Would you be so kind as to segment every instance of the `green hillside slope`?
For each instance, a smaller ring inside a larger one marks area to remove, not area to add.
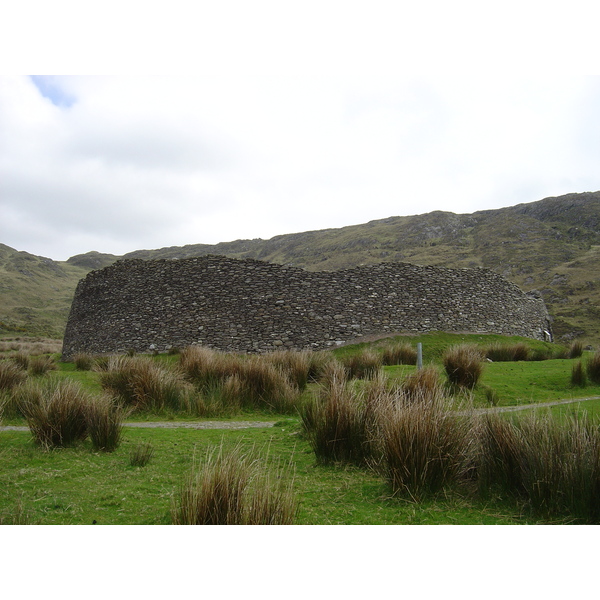
[[[236,258],[252,258],[283,264],[290,264],[309,270],[332,270],[387,261],[454,267],[487,267],[501,274],[527,291],[536,289],[541,292],[554,319],[554,332],[558,339],[578,337],[593,344],[600,342],[600,191],[546,199],[517,206],[462,215],[438,211],[422,215],[389,218],[355,226],[276,236],[268,240],[240,240],[213,245],[201,244],[132,252],[122,258],[174,258],[218,254]],[[0,320],[49,334],[43,327],[50,323],[61,332],[77,278],[94,268],[102,268],[118,258],[93,252],[71,258],[67,263],[58,263],[27,255],[33,277],[15,274],[14,263],[25,260],[23,256],[7,261],[4,257],[7,247],[1,246],[0,261],[13,264],[11,290],[4,289],[5,271],[1,271],[0,301],[10,296],[11,311],[0,313]]]
[[[77,282],[90,270],[65,263],[58,263],[48,258],[35,256],[26,252],[20,252],[0,243],[0,333],[23,333],[41,335],[57,338],[62,337]]]

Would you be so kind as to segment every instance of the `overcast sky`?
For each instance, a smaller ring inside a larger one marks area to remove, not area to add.
[[[253,238],[356,224],[382,218],[441,210],[464,213],[535,201],[545,197],[600,189],[600,82],[598,62],[596,9],[593,2],[509,1],[313,2],[243,2],[147,3],[68,3],[61,1],[49,3],[22,2],[0,26],[0,244],[59,260],[92,250],[121,254],[137,249]],[[111,73],[107,75],[67,76],[54,73]]]

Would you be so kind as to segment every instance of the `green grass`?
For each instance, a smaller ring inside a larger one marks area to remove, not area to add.
[[[457,496],[415,504],[393,499],[381,478],[362,469],[349,467],[317,466],[310,446],[297,435],[297,426],[231,431],[170,429],[125,429],[123,443],[114,453],[93,453],[88,442],[76,448],[41,452],[31,443],[29,434],[24,432],[0,432],[0,514],[11,514],[18,497],[31,521],[43,524],[133,524],[169,524],[171,498],[194,462],[205,456],[207,448],[223,443],[225,447],[232,447],[239,443],[258,448],[274,462],[292,460],[295,467],[294,487],[299,503],[297,524],[494,524],[535,523],[508,505],[479,503]],[[144,468],[130,466],[130,453],[140,442],[150,442],[155,450],[152,459]]]
[[[484,394],[485,387],[495,390],[498,396],[498,406],[506,406],[535,403],[574,398],[582,398],[600,395],[600,385],[589,385],[582,387],[571,385],[571,372],[573,363],[578,359],[565,359],[536,362],[502,363],[492,363],[486,365],[479,386],[475,391],[475,403],[479,406],[486,406],[487,402]]]
[[[229,419],[221,418],[212,420],[278,421],[275,427],[242,430],[141,429],[125,427],[121,445],[112,453],[94,452],[89,440],[73,448],[44,451],[34,445],[29,432],[0,431],[0,522],[9,522],[15,515],[32,523],[53,524],[169,524],[171,500],[195,461],[202,460],[208,449],[222,443],[229,448],[239,443],[259,449],[273,461],[293,462],[294,470],[294,489],[298,499],[298,524],[516,524],[546,522],[536,519],[516,505],[494,498],[483,501],[463,491],[453,491],[416,503],[394,498],[383,477],[364,467],[319,464],[309,443],[300,433],[300,417],[255,410],[247,410]],[[485,389],[496,391],[499,407],[563,399],[600,396],[600,386],[573,387],[570,382],[573,359],[535,362],[486,363],[480,382],[473,392],[474,406],[488,406]],[[446,349],[458,343],[472,343],[521,342],[522,338],[449,334],[430,334],[416,337],[401,336],[402,341],[423,342],[425,363],[435,365],[443,375],[441,357]],[[92,371],[77,371],[72,363],[59,363],[58,369],[42,377],[75,381],[92,394],[101,393],[98,374]],[[538,410],[549,411],[560,419],[581,411],[600,418],[600,399]],[[165,411],[158,414],[146,411],[132,414],[128,421],[197,421],[197,417]],[[151,461],[144,467],[131,467],[131,452],[144,443],[150,443],[154,451]],[[384,366],[383,371],[389,378],[400,380],[415,371],[414,365]],[[362,344],[335,349],[336,356],[350,356],[369,345]],[[155,360],[166,366],[177,364],[177,356],[156,356]],[[4,424],[25,425],[22,419],[4,420]],[[307,397],[317,389],[312,382],[304,393]],[[527,340],[532,349],[546,344]],[[351,386],[367,386],[365,381],[352,381]],[[520,413],[509,413],[508,418],[519,418]],[[381,349],[383,340],[370,346]]]

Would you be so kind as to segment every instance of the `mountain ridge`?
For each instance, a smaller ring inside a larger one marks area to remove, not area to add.
[[[34,333],[62,335],[76,283],[89,271],[107,266],[118,260],[168,258],[172,259],[211,254],[220,254],[234,258],[250,258],[300,267],[310,271],[334,270],[384,262],[407,262],[412,264],[465,268],[485,267],[496,271],[526,291],[537,290],[541,293],[554,320],[556,338],[600,340],[600,192],[583,192],[550,197],[533,202],[497,209],[488,209],[467,214],[438,211],[417,215],[388,217],[357,225],[280,235],[268,239],[238,240],[213,244],[196,244],[135,251],[119,256],[91,251],[60,262],[16,251],[0,243],[0,307],[0,327],[7,331],[22,329]]]

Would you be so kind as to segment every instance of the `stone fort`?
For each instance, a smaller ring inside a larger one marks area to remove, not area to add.
[[[197,344],[224,351],[260,353],[281,349],[324,349],[368,335],[436,331],[480,333],[485,332],[548,339],[550,328],[549,318],[543,299],[522,291],[499,275],[487,269],[453,269],[398,263],[384,263],[331,272],[310,272],[297,268],[248,259],[240,260],[210,255],[177,260],[124,260],[90,273],[80,281],[76,290],[64,337],[63,356],[67,360],[77,353],[109,353],[161,351]]]

